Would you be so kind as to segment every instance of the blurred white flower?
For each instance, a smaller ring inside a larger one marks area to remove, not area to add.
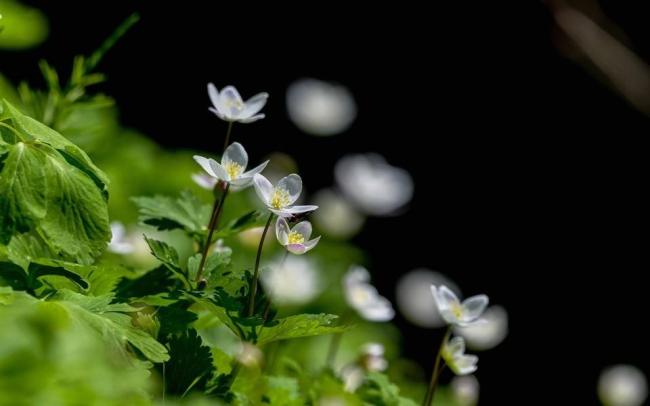
[[[318,401],[318,406],[347,406],[348,402],[344,399],[340,397],[328,396],[326,397],[320,398]]]
[[[457,336],[446,342],[442,350],[442,356],[445,362],[454,373],[458,375],[465,375],[473,373],[477,370],[478,357],[474,355],[465,355],[465,343],[462,337]]]
[[[269,96],[268,93],[259,93],[244,102],[235,87],[231,86],[224,87],[220,93],[213,83],[208,83],[208,93],[213,106],[208,109],[223,120],[230,122],[250,123],[266,117],[264,114],[257,114],[265,105]]]
[[[361,210],[367,214],[381,216],[392,214],[407,204],[412,198],[414,186],[412,178],[406,170],[389,165],[382,156],[375,154],[363,154],[361,155],[349,155],[340,159],[335,166],[335,175],[337,183],[345,195]]]
[[[609,367],[603,370],[598,381],[598,394],[601,401],[605,406],[640,406],[644,404],[648,396],[648,389],[646,377],[643,372],[634,366],[621,364]]]
[[[383,345],[378,343],[367,343],[362,347],[362,351],[361,364],[366,371],[377,372],[381,372],[386,370],[388,366],[388,361],[384,357],[385,350]]]
[[[439,312],[443,319],[449,324],[461,326],[466,326],[476,322],[481,322],[479,319],[483,313],[488,304],[489,300],[486,295],[478,295],[470,297],[461,303],[457,296],[446,286],[442,285],[437,289],[435,285],[431,285],[431,292],[436,303]]]
[[[218,179],[209,175],[204,172],[200,173],[196,173],[191,175],[192,180],[199,186],[204,189],[212,191],[218,182]]]
[[[111,222],[110,226],[112,235],[110,243],[108,245],[108,250],[114,253],[120,254],[124,255],[133,253],[135,250],[135,246],[133,242],[128,237],[125,226],[120,222]]]
[[[232,249],[224,244],[224,239],[220,238],[221,239],[218,239],[214,245],[213,252],[223,254],[228,254],[228,255],[232,254]]]
[[[238,353],[236,357],[239,362],[243,365],[247,367],[258,367],[262,365],[263,359],[263,354],[261,350],[256,346],[247,342],[242,342]]]
[[[337,193],[331,190],[326,189],[318,192],[314,197],[314,202],[319,206],[319,210],[315,213],[313,218],[314,222],[318,228],[328,235],[337,238],[348,238],[354,235],[360,231],[364,221],[364,217],[347,201]]]
[[[453,397],[460,406],[473,406],[478,404],[480,386],[478,381],[474,375],[467,375],[465,376],[457,376],[452,379],[450,385]]]
[[[375,287],[370,284],[370,275],[366,269],[360,266],[352,266],[344,277],[343,284],[344,292],[347,303],[354,309],[364,318],[371,321],[390,321],[394,316],[394,311],[390,302],[385,298],[379,295]]]
[[[283,217],[278,217],[275,229],[278,242],[290,252],[297,255],[304,254],[316,246],[320,239],[320,236],[314,239],[309,240],[312,233],[312,227],[310,221],[303,221],[297,224],[292,229]]]
[[[396,299],[397,305],[404,317],[412,323],[420,327],[431,328],[444,326],[447,323],[441,317],[434,299],[431,293],[430,285],[443,285],[447,286],[456,292],[460,292],[457,286],[448,278],[440,273],[425,269],[417,269],[404,274],[398,281],[396,287]]]
[[[195,161],[202,167],[207,174],[215,178],[231,184],[241,189],[250,186],[253,181],[253,177],[258,174],[265,168],[269,161],[267,161],[248,171],[244,172],[248,164],[248,156],[243,146],[239,143],[235,142],[227,147],[220,163],[213,159],[204,157],[197,155],[194,156]]]
[[[353,363],[343,367],[340,373],[341,378],[344,384],[344,390],[351,393],[355,392],[359,388],[363,382],[365,377],[366,372],[358,365]]]
[[[265,289],[277,305],[296,305],[308,303],[312,300],[320,293],[322,289],[318,273],[314,266],[312,261],[304,257],[298,257],[290,256],[280,263],[275,264],[261,274],[261,281]]]
[[[297,127],[309,134],[324,136],[331,136],[345,131],[352,123],[356,117],[357,109],[353,96],[346,87],[314,79],[300,79],[291,84],[287,91],[287,109],[290,118]]]
[[[281,179],[275,187],[263,175],[257,174],[254,177],[254,184],[257,195],[268,208],[272,212],[281,217],[292,217],[293,215],[317,210],[318,206],[309,205],[299,206],[293,206],[300,195],[302,190],[302,181],[299,175],[295,174],[291,174]]]
[[[491,306],[485,310],[481,319],[484,321],[480,323],[473,323],[468,326],[455,328],[455,333],[464,337],[469,348],[475,350],[483,351],[493,348],[502,342],[508,334],[508,315],[506,310],[500,306]]]

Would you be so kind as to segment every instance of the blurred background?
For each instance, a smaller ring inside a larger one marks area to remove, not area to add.
[[[234,127],[233,140],[242,142],[255,162],[268,157],[300,172],[310,201],[325,207],[341,222],[321,225],[321,232],[352,242],[367,253],[366,264],[379,291],[395,303],[403,353],[429,371],[441,336],[418,288],[446,276],[465,296],[487,293],[493,304],[506,308],[507,334],[501,328],[495,349],[480,353],[481,404],[596,404],[599,371],[612,364],[627,363],[649,371],[646,293],[648,198],[644,197],[648,163],[645,149],[650,108],[650,75],[644,62],[650,55],[647,15],[640,2],[580,1],[407,4],[373,5],[358,8],[336,2],[266,6],[217,2],[94,2],[90,4],[26,1],[47,16],[50,29],[28,47],[0,49],[0,72],[11,83],[43,84],[36,60],[44,59],[67,75],[74,55],[91,53],[118,24],[136,10],[142,19],[110,52],[98,67],[109,79],[97,88],[116,100],[121,125],[141,131],[168,150],[185,149],[220,154],[226,125],[211,114],[205,84],[236,85],[245,99],[263,90],[270,93],[264,121]],[[127,196],[111,196],[129,206]]]

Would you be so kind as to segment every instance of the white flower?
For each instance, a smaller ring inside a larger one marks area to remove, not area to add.
[[[449,324],[461,326],[467,326],[478,321],[487,306],[489,301],[487,295],[478,295],[470,297],[461,303],[457,296],[446,286],[442,285],[437,289],[435,285],[431,285],[431,291],[437,306],[439,312],[443,319]]]
[[[388,361],[384,357],[385,350],[383,345],[379,343],[366,343],[362,348],[362,354],[361,363],[364,368],[368,371],[375,372],[380,372],[386,370],[388,366]]]
[[[207,190],[213,190],[217,183],[218,183],[218,179],[204,172],[196,173],[191,175],[192,180],[200,187]]]
[[[469,348],[481,351],[493,348],[503,341],[508,333],[508,315],[506,310],[500,306],[491,306],[486,310],[481,318],[484,321],[480,323],[473,323],[468,326],[455,328],[455,333],[464,337]]]
[[[343,367],[340,373],[341,378],[344,384],[344,390],[347,392],[354,393],[362,384],[364,380],[366,372],[358,365],[353,363]]]
[[[385,298],[379,295],[375,287],[370,284],[370,276],[368,272],[365,268],[358,266],[354,266],[345,274],[343,282],[344,292],[347,303],[359,313],[364,318],[371,321],[390,321],[394,316],[394,311],[390,302]]]
[[[279,180],[276,186],[272,185],[269,180],[262,175],[256,174],[254,177],[254,184],[257,195],[268,208],[272,212],[282,217],[290,217],[296,214],[308,212],[316,210],[318,206],[309,205],[299,206],[293,206],[300,195],[302,190],[302,181],[299,175],[295,174],[291,174]]]
[[[304,257],[292,257],[286,258],[283,263],[273,265],[267,270],[261,273],[261,281],[265,289],[277,305],[297,305],[307,303],[316,297],[321,291],[321,286],[318,273],[314,267],[312,261]]]
[[[208,83],[208,90],[209,96],[213,105],[209,110],[223,120],[231,122],[250,123],[266,117],[264,114],[257,114],[264,106],[268,98],[268,93],[260,93],[252,97],[248,101],[244,102],[235,87],[231,86],[224,87],[220,93],[213,83]]]
[[[607,406],[640,406],[644,404],[648,396],[648,388],[646,378],[642,371],[631,365],[616,365],[605,369],[601,374],[598,383],[598,394],[603,404]]]
[[[431,270],[422,268],[410,271],[399,278],[396,287],[396,303],[398,308],[404,317],[412,323],[420,327],[429,328],[441,327],[447,324],[439,312],[435,301],[431,293],[430,285],[444,285],[456,292],[460,292],[457,286],[449,278],[442,274]]]
[[[136,248],[134,243],[130,239],[123,224],[119,222],[112,222],[110,225],[112,236],[111,240],[108,246],[108,250],[115,253],[120,254],[130,254],[134,252]]]
[[[446,342],[442,350],[442,356],[445,362],[454,373],[458,375],[465,375],[473,373],[477,370],[478,357],[474,355],[465,355],[465,343],[463,337],[455,337]]]
[[[414,187],[412,178],[406,170],[389,165],[382,156],[375,154],[367,154],[363,155],[349,155],[340,159],[335,166],[335,175],[337,183],[345,195],[361,210],[367,214],[381,216],[393,214],[397,210],[401,208],[411,200]]]
[[[356,104],[352,95],[348,89],[342,86],[314,79],[300,79],[289,86],[286,97],[288,114],[293,123],[303,131],[310,134],[324,136],[331,136],[345,131],[355,119],[357,111]]]
[[[450,385],[453,396],[459,405],[460,406],[473,406],[478,404],[480,388],[479,383],[475,376],[471,375],[465,376],[457,376],[452,379]]]
[[[264,359],[264,355],[260,349],[256,346],[247,342],[241,342],[240,349],[235,358],[243,365],[250,368],[258,367],[262,364]]]
[[[308,221],[303,221],[297,224],[291,229],[284,217],[278,217],[275,230],[277,239],[281,245],[285,247],[290,252],[297,255],[304,254],[316,246],[320,239],[320,236],[314,239],[309,240],[312,232],[312,224]]]
[[[333,237],[340,238],[348,238],[354,235],[360,231],[364,221],[364,216],[360,213],[344,198],[338,193],[332,190],[327,189],[317,192],[313,198],[315,203],[319,206],[319,210],[314,214],[313,220],[316,226],[326,234]]]
[[[267,161],[248,171],[244,172],[248,164],[248,156],[245,150],[241,144],[235,142],[226,148],[220,163],[213,159],[195,155],[194,159],[204,170],[209,175],[215,178],[231,184],[239,189],[247,187],[251,185],[253,181],[253,177],[264,169],[269,161]]]

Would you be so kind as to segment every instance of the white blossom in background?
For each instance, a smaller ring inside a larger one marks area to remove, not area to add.
[[[457,336],[447,341],[443,347],[441,355],[448,367],[457,375],[467,375],[477,371],[478,356],[465,354],[465,343],[463,337]]]
[[[264,114],[257,114],[265,105],[269,96],[268,93],[259,93],[244,102],[236,88],[232,86],[227,86],[219,92],[217,88],[212,83],[208,83],[208,93],[213,106],[208,109],[223,120],[230,122],[250,123],[266,117]]]
[[[362,211],[368,215],[383,216],[394,214],[412,200],[414,186],[412,178],[406,170],[392,166],[381,156],[377,154],[346,155],[335,164],[335,175],[337,183],[346,197]]]
[[[440,273],[425,269],[416,269],[405,274],[399,279],[396,285],[396,299],[397,307],[405,318],[412,323],[420,327],[429,328],[443,327],[446,323],[441,317],[434,299],[431,293],[430,285],[434,285],[438,286],[445,285],[455,292],[460,293],[459,287],[448,278]]]
[[[370,284],[370,275],[366,269],[360,266],[352,266],[344,277],[343,282],[344,293],[347,303],[358,312],[360,316],[367,320],[380,322],[391,320],[394,316],[394,311],[390,302],[378,293],[375,287]]]
[[[219,181],[215,177],[211,176],[204,172],[199,172],[201,173],[196,173],[191,175],[192,180],[200,187],[204,189],[212,191],[218,182]]]
[[[508,315],[506,309],[500,306],[492,306],[487,308],[481,317],[484,322],[478,323],[474,323],[468,326],[455,328],[455,333],[464,337],[468,347],[471,349],[480,351],[492,349],[502,342],[508,334]]]
[[[380,372],[385,371],[388,367],[388,361],[384,358],[385,350],[383,345],[379,343],[366,343],[362,348],[361,364],[365,370],[373,372]]]
[[[450,386],[453,397],[459,406],[474,406],[478,404],[480,388],[477,378],[473,375],[467,375],[465,376],[455,376],[451,381]]]
[[[355,364],[349,364],[342,368],[340,375],[342,381],[344,385],[344,390],[347,392],[354,393],[362,384],[364,380],[366,373],[363,368]]]
[[[298,305],[307,303],[314,299],[322,290],[321,282],[317,271],[312,261],[306,257],[289,256],[284,260],[273,265],[268,269],[261,273],[261,282],[275,304],[282,305]]]
[[[264,356],[261,350],[256,346],[250,343],[246,342],[241,342],[239,350],[235,358],[244,366],[253,368],[261,366],[263,361]]]
[[[305,133],[322,136],[329,136],[338,134],[346,130],[353,122],[357,113],[357,107],[352,94],[346,87],[315,79],[300,79],[291,84],[287,89],[286,100],[289,117],[293,123]]]
[[[438,287],[431,285],[430,289],[437,306],[437,308],[441,316],[448,324],[456,326],[467,326],[477,322],[481,322],[480,318],[488,304],[489,300],[486,295],[475,295],[461,302],[455,294],[450,289],[443,285]]]
[[[193,158],[204,170],[209,175],[216,179],[226,182],[241,189],[250,186],[253,182],[254,176],[260,173],[265,168],[269,161],[264,162],[251,170],[244,172],[248,165],[248,154],[240,143],[235,142],[228,146],[224,152],[220,163],[213,159],[195,155]]]
[[[275,187],[272,185],[269,180],[262,175],[256,174],[254,177],[254,182],[255,190],[258,196],[270,211],[281,217],[291,217],[296,214],[304,213],[316,210],[319,206],[309,205],[293,205],[298,199],[302,191],[302,181],[299,175],[295,174],[291,174],[279,180]]]
[[[291,228],[286,220],[282,217],[278,217],[275,229],[278,242],[290,252],[296,255],[302,255],[315,247],[321,238],[320,236],[310,240],[312,232],[312,227],[310,221],[302,221]]]
[[[363,215],[338,193],[329,189],[325,189],[318,192],[314,195],[314,203],[319,206],[319,210],[314,213],[313,220],[317,227],[329,236],[342,239],[350,238],[356,234],[361,230],[365,219]]]
[[[634,366],[621,364],[609,367],[603,370],[598,381],[598,394],[601,401],[605,406],[639,406],[644,405],[648,397],[648,390],[647,379],[643,372]]]
[[[108,250],[114,253],[123,255],[130,254],[134,252],[136,248],[134,243],[127,234],[125,226],[120,222],[112,222],[110,225],[112,236],[110,243],[108,245]]]

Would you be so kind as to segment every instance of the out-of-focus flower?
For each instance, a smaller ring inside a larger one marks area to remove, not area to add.
[[[601,401],[605,406],[640,406],[644,404],[648,396],[648,389],[646,377],[642,371],[631,365],[626,365],[622,364],[609,367],[603,370],[598,381],[598,394]]]
[[[385,350],[383,345],[378,343],[366,343],[362,348],[362,355],[360,361],[360,363],[366,371],[379,372],[386,370],[388,366],[388,361],[384,357]]]
[[[237,234],[237,238],[241,243],[249,248],[257,248],[260,242],[261,237],[263,233],[264,227],[254,227],[243,231]],[[270,243],[271,239],[265,239],[264,242],[265,245]]]
[[[293,205],[301,194],[302,188],[302,181],[299,175],[295,174],[291,174],[283,178],[274,187],[263,175],[257,174],[254,177],[255,191],[264,204],[268,207],[270,211],[281,217],[290,217],[296,214],[308,212],[316,210],[319,206],[307,205]]]
[[[245,150],[241,144],[235,142],[226,148],[220,163],[213,159],[204,157],[197,155],[194,156],[195,161],[202,167],[207,174],[215,178],[231,184],[241,189],[250,186],[253,181],[253,177],[258,174],[265,168],[269,161],[267,161],[248,171],[244,172],[248,164],[248,156]]]
[[[322,289],[319,276],[317,271],[314,267],[313,262],[304,257],[287,257],[285,260],[272,266],[261,274],[261,281],[265,289],[277,305],[297,305],[307,303],[313,299],[320,293]]]
[[[236,357],[239,362],[243,365],[247,367],[258,367],[262,365],[263,359],[263,353],[259,348],[254,345],[247,342],[242,342],[240,350]]]
[[[112,236],[111,240],[108,246],[108,250],[114,253],[125,255],[126,254],[130,254],[134,252],[136,247],[134,243],[128,237],[125,226],[120,222],[112,222],[110,225]]]
[[[405,274],[398,280],[396,288],[396,299],[397,305],[404,317],[412,323],[418,326],[428,328],[440,327],[446,324],[445,320],[441,317],[434,299],[431,293],[430,285],[443,285],[447,286],[456,292],[460,292],[457,286],[448,278],[440,273],[425,269],[416,269]]]
[[[329,397],[324,397],[319,399],[318,402],[318,406],[345,406],[349,403],[344,399],[339,397],[327,396]]]
[[[276,224],[276,236],[279,243],[292,253],[298,255],[304,254],[316,246],[320,239],[320,236],[314,239],[309,240],[312,233],[312,224],[308,221],[302,221],[291,228],[286,220],[282,217],[278,217]]]
[[[457,336],[447,341],[443,347],[441,354],[445,362],[454,373],[458,375],[469,375],[477,370],[478,357],[474,355],[465,355],[465,343],[463,337]]]
[[[484,321],[480,323],[474,323],[468,326],[455,328],[455,333],[464,337],[469,348],[481,351],[493,348],[503,341],[508,333],[508,315],[506,310],[500,306],[490,306],[483,314],[481,318]]]
[[[264,114],[257,114],[265,105],[269,96],[268,93],[259,93],[244,102],[235,87],[231,86],[224,87],[220,93],[213,83],[208,83],[208,93],[213,106],[209,110],[223,120],[231,122],[250,123],[266,117]]]
[[[446,286],[442,285],[437,289],[435,285],[431,285],[431,291],[439,312],[443,319],[449,324],[461,326],[467,326],[478,321],[488,304],[489,300],[486,295],[478,295],[470,297],[461,303],[457,296]]]
[[[314,197],[314,202],[319,206],[319,210],[314,215],[314,222],[318,228],[328,235],[337,238],[348,238],[354,235],[360,231],[364,221],[364,217],[347,201],[337,193],[331,190],[326,189],[318,192]]]
[[[406,170],[389,165],[382,156],[375,154],[363,154],[361,155],[349,155],[340,159],[335,166],[335,175],[337,183],[345,195],[361,210],[367,214],[381,216],[393,214],[408,203],[412,198],[414,186],[412,178]]]
[[[371,321],[390,321],[394,316],[394,311],[390,302],[378,293],[375,287],[370,284],[370,276],[367,270],[360,266],[354,266],[345,274],[343,282],[344,292],[347,303],[354,309],[364,318]]]
[[[217,183],[218,183],[218,179],[211,176],[204,172],[196,173],[191,175],[192,180],[199,186],[204,189],[209,190],[213,190]]]
[[[314,79],[300,79],[291,84],[287,91],[287,109],[290,118],[296,126],[306,133],[321,136],[329,136],[338,134],[346,130],[352,123],[356,117],[357,109],[353,96],[346,87]]]
[[[457,376],[452,379],[450,385],[453,397],[460,406],[473,406],[478,404],[480,386],[478,381],[474,375],[467,375],[465,376]]]
[[[232,253],[232,249],[230,247],[226,246],[223,239],[218,239],[214,245],[213,252],[217,253],[226,254],[230,254]]]
[[[365,377],[366,372],[362,368],[356,364],[351,364],[344,366],[340,373],[340,376],[344,384],[344,390],[351,393],[355,392],[359,388],[363,382]]]

